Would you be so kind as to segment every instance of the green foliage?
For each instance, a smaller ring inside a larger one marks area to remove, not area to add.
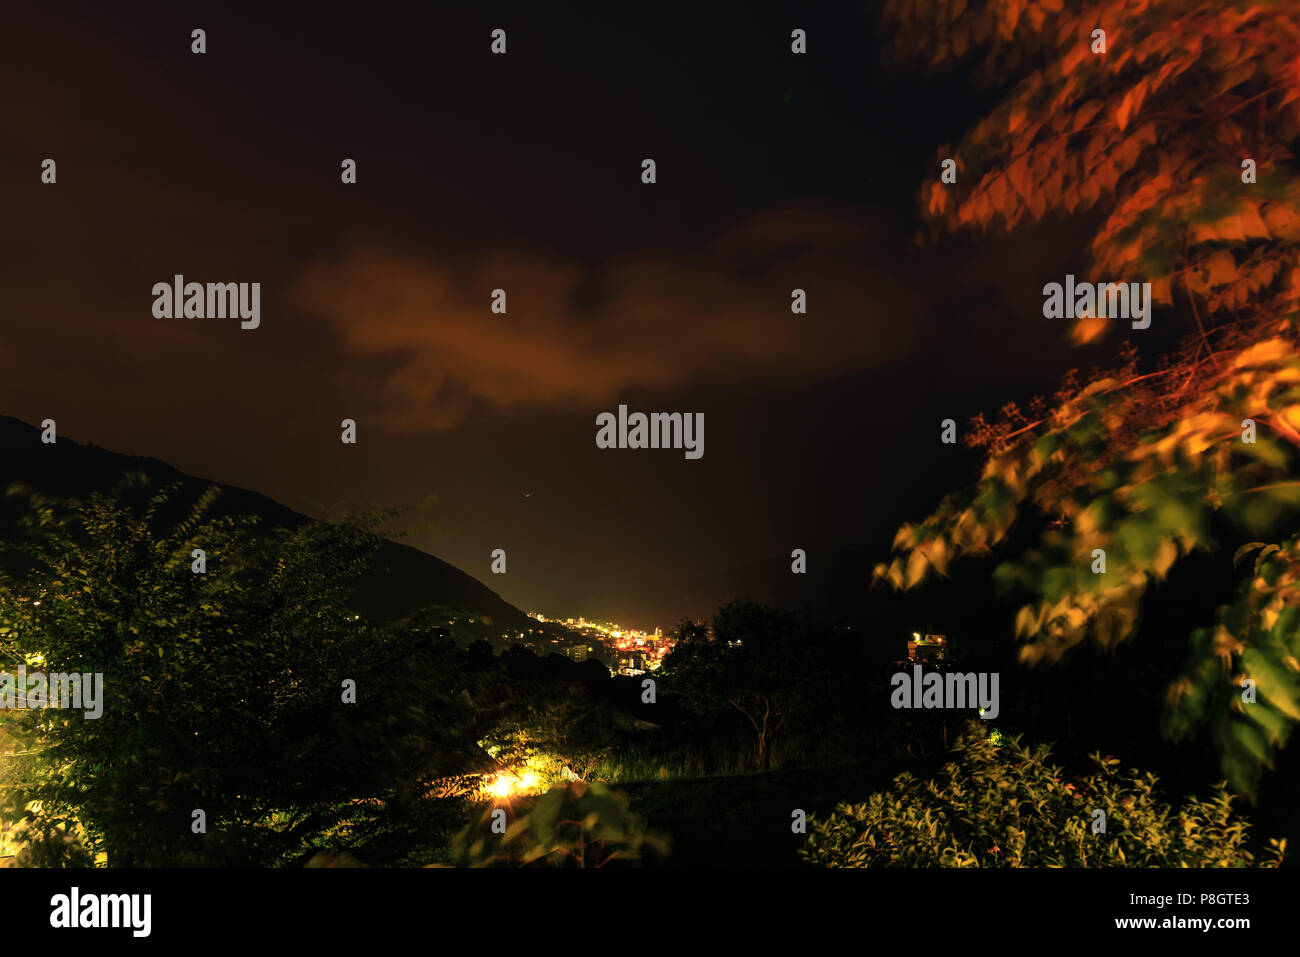
[[[630,811],[628,797],[602,784],[577,781],[549,789],[525,812],[508,821],[504,834],[495,833],[492,827],[496,806],[488,806],[479,822],[470,825],[453,840],[452,861],[458,866],[518,866],[603,867],[610,864],[639,865],[647,855],[668,855],[669,843],[667,837],[648,830],[640,815]]]
[[[1300,15],[1296,4],[1132,3],[1116,0],[1081,5],[1052,0],[890,0],[887,8],[903,39],[938,63],[980,54],[991,79],[1011,80],[1005,100],[952,151],[962,172],[956,184],[927,181],[921,201],[936,230],[1013,228],[1025,222],[1091,209],[1099,218],[1089,270],[1112,281],[1151,282],[1153,301],[1170,310],[1155,321],[1182,320],[1193,333],[1155,371],[1140,371],[1132,349],[1121,367],[1082,386],[1072,375],[1052,400],[1038,402],[1028,415],[1012,404],[997,423],[977,417],[967,438],[989,454],[976,485],[945,499],[927,520],[898,530],[893,560],[876,568],[876,579],[910,589],[965,555],[980,555],[1005,542],[1013,525],[1027,517],[1043,527],[1035,545],[1006,559],[994,574],[1001,584],[1033,597],[1015,621],[1025,663],[1055,662],[1084,640],[1109,648],[1133,635],[1146,591],[1192,551],[1212,551],[1263,536],[1288,542],[1300,523],[1300,270],[1300,184],[1285,173],[1300,126],[1300,74],[1293,65]],[[1218,611],[1218,625],[1192,635],[1184,675],[1170,690],[1163,727],[1176,737],[1208,724],[1229,781],[1249,796],[1300,718],[1300,650],[1290,608],[1300,601],[1289,564],[1292,548],[1281,545],[1234,603]],[[1089,341],[1105,330],[1106,320],[1085,314],[1074,328],[1076,341]],[[1239,692],[1245,676],[1259,684],[1259,702],[1243,707]],[[1100,24],[1108,31],[1107,53],[1091,52],[1091,33]],[[1258,166],[1258,183],[1242,182],[1242,160],[1249,156]],[[1104,551],[1104,574],[1093,564]]]
[[[552,783],[574,777],[589,779],[592,769],[614,751],[619,723],[614,713],[576,690],[542,686],[509,702],[495,717],[489,730],[479,742],[480,746],[505,767],[517,772],[528,771],[535,773],[541,782]]]
[[[1249,824],[1233,813],[1231,797],[1220,784],[1209,799],[1187,798],[1181,806],[1168,805],[1157,793],[1155,775],[1120,769],[1118,759],[1092,755],[1098,769],[1075,783],[1066,780],[1060,768],[1048,763],[1049,747],[1024,747],[1016,737],[999,747],[986,730],[974,723],[958,742],[956,761],[945,766],[935,781],[922,781],[905,772],[897,777],[891,790],[874,794],[864,804],[840,804],[829,817],[810,819],[809,836],[799,856],[810,865],[832,867],[1219,867],[1280,866],[1286,841],[1276,840],[1257,858],[1248,845]],[[1093,811],[1105,812],[1106,832],[1092,834]]]
[[[683,698],[691,708],[704,715],[733,710],[742,714],[756,734],[758,767],[768,771],[774,739],[789,721],[798,722],[827,691],[824,679],[832,669],[812,625],[788,613],[749,602],[735,601],[723,606],[713,618],[712,638],[702,629],[687,622],[678,629],[675,646],[662,665],[664,686]]]
[[[308,868],[364,868],[368,866],[347,851],[334,852],[324,851],[317,851],[304,866]]]
[[[74,817],[54,817],[45,813],[39,802],[33,802],[9,831],[9,841],[15,848],[14,867],[90,867],[94,862],[84,830]]]
[[[1254,573],[1239,585],[1237,601],[1219,611],[1217,625],[1194,632],[1186,672],[1170,687],[1165,719],[1165,732],[1176,740],[1207,724],[1231,777],[1253,788],[1263,767],[1272,767],[1274,753],[1285,745],[1300,718],[1300,534],[1283,544],[1250,543],[1237,551],[1238,562],[1255,552]],[[1254,700],[1246,700],[1246,681],[1254,682]]]
[[[93,852],[113,866],[209,863],[267,864],[294,861],[347,820],[355,798],[411,803],[416,780],[429,772],[461,712],[440,677],[453,650],[425,638],[370,626],[347,607],[352,584],[379,542],[365,523],[262,530],[252,519],[208,517],[216,492],[207,493],[174,524],[161,521],[173,489],[150,494],[142,478],[130,478],[110,494],[64,502],[10,492],[24,506],[20,552],[26,565],[0,579],[0,671],[25,663],[55,672],[104,673],[103,717],[88,720],[80,711],[24,709],[4,713],[0,735],[11,761],[0,818],[15,822],[38,805],[46,815],[80,821]],[[341,681],[357,681],[358,704],[341,704]],[[192,810],[207,812],[207,835],[191,833]],[[193,548],[207,552],[206,574],[191,571]]]

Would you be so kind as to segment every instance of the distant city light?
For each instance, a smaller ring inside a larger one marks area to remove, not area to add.
[[[546,618],[541,612],[529,612],[529,617],[540,622],[552,622],[562,624],[570,629],[595,639],[615,659],[610,669],[612,673],[635,676],[660,669],[663,660],[672,649],[673,643],[671,636],[665,636],[657,625],[652,633],[628,628],[616,623],[591,621],[584,617]],[[570,645],[564,652],[577,661],[586,660],[588,652],[595,649],[588,646]],[[559,639],[552,639],[552,644],[560,644]]]

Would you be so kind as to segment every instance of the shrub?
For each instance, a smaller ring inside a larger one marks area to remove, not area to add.
[[[16,851],[12,866],[49,868],[62,867],[82,868],[93,866],[93,857],[88,847],[85,833],[79,822],[71,818],[59,818],[46,813],[38,801],[25,808],[22,816],[8,832],[9,840]]]
[[[629,798],[597,782],[576,781],[552,788],[538,798],[527,812],[510,820],[503,835],[492,829],[496,806],[488,806],[480,821],[464,829],[453,841],[453,863],[461,866],[518,866],[601,867],[615,862],[634,865],[641,863],[646,851],[666,856],[669,845],[666,837],[647,830],[641,816],[629,810]]]
[[[905,772],[897,777],[891,791],[875,794],[864,804],[841,803],[828,818],[810,820],[809,837],[799,855],[805,862],[826,867],[906,866],[911,867],[1236,867],[1280,865],[1286,841],[1274,840],[1258,860],[1247,845],[1248,822],[1233,814],[1232,797],[1221,782],[1207,801],[1190,796],[1180,808],[1164,802],[1155,790],[1156,776],[1119,768],[1119,759],[1093,754],[1098,769],[1077,782],[1068,782],[1060,769],[1048,763],[1050,749],[1046,744],[1030,749],[1014,737],[999,747],[984,728],[973,724],[958,741],[956,761],[946,765],[936,780],[922,781]],[[1105,832],[1093,833],[1096,810],[1104,812]]]

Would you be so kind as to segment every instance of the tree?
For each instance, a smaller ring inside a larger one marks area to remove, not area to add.
[[[1041,515],[1044,529],[1037,544],[1000,565],[998,579],[1036,594],[1017,619],[1024,662],[1052,662],[1086,639],[1107,648],[1133,635],[1143,593],[1193,550],[1223,550],[1221,539],[1240,545],[1262,536],[1278,542],[1215,622],[1192,635],[1184,675],[1169,688],[1164,729],[1175,739],[1209,724],[1226,775],[1248,794],[1300,719],[1300,652],[1296,458],[1300,445],[1300,255],[1300,191],[1290,147],[1300,135],[1300,9],[1293,4],[1252,4],[1202,0],[1068,4],[1061,0],[889,0],[886,13],[900,26],[904,52],[929,51],[933,64],[981,54],[981,74],[1010,87],[1003,101],[951,151],[961,175],[955,185],[932,181],[921,190],[931,229],[1008,230],[1051,214],[1090,214],[1100,222],[1091,246],[1091,269],[1108,281],[1149,282],[1162,324],[1184,322],[1185,336],[1177,350],[1144,363],[1136,347],[1126,351],[1118,368],[1085,382],[1071,375],[1054,399],[973,422],[970,442],[988,455],[975,486],[947,497],[928,520],[898,530],[895,560],[876,569],[877,578],[905,589],[948,569],[952,560],[999,546],[1018,518]],[[1115,324],[1086,308],[1072,329],[1076,342],[1093,341]],[[1257,701],[1242,700],[1248,678],[1258,690]],[[1097,28],[1105,29],[1105,52],[1097,52]]]
[[[6,547],[25,556],[26,564],[0,578],[0,669],[103,674],[103,715],[88,719],[81,711],[27,709],[3,713],[7,730],[24,755],[4,796],[8,819],[28,818],[28,831],[49,832],[32,814],[80,822],[93,849],[115,866],[191,863],[283,863],[347,825],[357,799],[407,800],[436,762],[460,716],[444,677],[455,650],[416,634],[372,626],[349,609],[348,594],[379,540],[365,526],[307,523],[299,528],[263,530],[253,518],[206,518],[217,496],[210,490],[173,526],[158,519],[175,488],[151,493],[142,477],[131,477],[110,493],[68,502],[11,492],[24,506],[24,540]],[[356,681],[356,704],[343,704],[343,681]],[[206,834],[195,834],[194,811],[206,816]],[[195,548],[204,549],[204,571],[196,571]]]
[[[687,622],[678,628],[675,645],[662,664],[667,687],[684,697],[694,710],[708,714],[731,708],[745,717],[755,734],[759,770],[770,770],[773,741],[787,725],[787,719],[805,709],[811,696],[816,694],[817,645],[809,640],[811,629],[792,615],[753,603],[736,601],[722,607],[712,619],[712,638],[705,628]]]

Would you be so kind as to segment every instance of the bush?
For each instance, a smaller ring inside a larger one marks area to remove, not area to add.
[[[959,738],[956,761],[945,766],[935,781],[920,781],[907,772],[898,776],[890,792],[873,794],[865,804],[840,804],[828,818],[810,820],[809,837],[799,856],[804,862],[827,867],[905,866],[910,867],[1219,867],[1280,866],[1286,841],[1274,839],[1258,861],[1247,845],[1248,822],[1233,814],[1232,797],[1221,782],[1207,801],[1190,796],[1180,808],[1163,802],[1155,791],[1156,776],[1118,768],[1118,759],[1092,755],[1098,769],[1078,782],[1067,782],[1060,769],[1047,763],[1050,747],[1026,748],[1016,737],[999,747],[984,728],[975,724]],[[1096,810],[1104,812],[1104,833],[1093,833]]]
[[[646,829],[642,816],[630,811],[628,797],[601,784],[578,781],[555,787],[540,796],[527,812],[509,821],[503,835],[493,831],[492,824],[498,807],[488,806],[480,821],[467,827],[453,841],[453,863],[462,866],[518,866],[601,867],[616,862],[631,866],[641,863],[646,851],[666,856],[669,846],[667,838]]]
[[[16,851],[12,866],[52,868],[62,867],[81,868],[93,866],[93,857],[88,847],[84,830],[75,819],[54,817],[44,812],[39,802],[33,802],[14,826],[8,830],[8,837]]]

